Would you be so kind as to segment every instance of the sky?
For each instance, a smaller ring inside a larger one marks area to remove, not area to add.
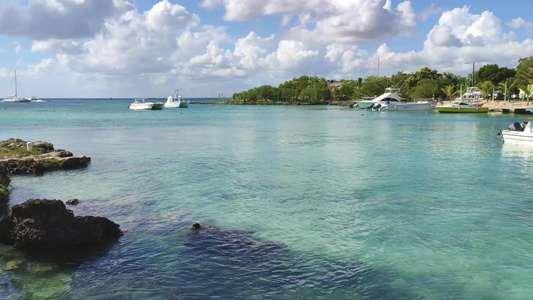
[[[513,68],[518,64],[518,59],[533,56],[533,0],[452,0],[442,1],[415,0],[407,1],[385,0],[186,0],[182,1],[132,0],[0,0],[0,98],[13,94],[15,89],[14,73],[17,72],[19,97],[34,95],[43,98],[107,98],[166,97],[178,89],[184,98],[229,96],[234,93],[266,84],[276,86],[283,82],[303,75],[323,77],[332,80],[364,78],[373,75],[389,76],[399,71],[413,72],[425,67],[465,76],[472,70],[472,63],[476,62],[476,69],[488,63]]]

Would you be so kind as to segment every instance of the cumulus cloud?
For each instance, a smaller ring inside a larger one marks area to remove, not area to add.
[[[418,19],[423,21],[427,21],[431,16],[440,14],[446,10],[443,8],[436,7],[434,3],[430,3],[432,4],[429,6],[420,13],[418,15]]]
[[[491,12],[485,11],[480,15],[470,14],[469,7],[460,8],[456,8],[450,11],[444,12],[440,18],[438,25],[434,26],[428,35],[427,46],[444,47],[452,47],[472,46],[479,47],[501,42],[508,38],[502,34],[501,21]]]
[[[174,53],[178,47],[175,32],[180,29],[184,30],[188,27],[198,25],[199,17],[190,13],[180,5],[172,5],[167,0],[157,3],[152,9],[141,14],[136,11],[128,11],[117,18],[106,20],[103,25],[103,29],[92,39],[80,45],[75,42],[65,43],[55,41],[34,44],[33,50],[62,50],[57,56],[61,64],[80,72],[92,72],[117,75],[125,74],[166,72],[172,69],[173,65],[169,59]]]
[[[212,9],[224,5],[226,12],[223,18],[228,21],[244,21],[263,16],[278,15],[283,17],[281,24],[286,26],[293,16],[298,16],[299,22],[289,33],[287,39],[299,40],[309,42],[323,43],[336,42],[346,43],[365,42],[379,40],[389,36],[399,36],[409,34],[416,26],[416,15],[409,0],[398,4],[394,11],[391,0],[252,0],[245,1],[236,0],[203,0],[201,6]]]
[[[116,15],[128,10],[134,9],[133,0],[102,0],[98,1],[86,0],[35,0],[33,1],[28,1],[27,5],[16,5],[6,6],[0,10],[0,34],[16,36],[23,36],[34,40],[61,39],[79,38],[92,36],[100,30],[105,19],[111,16]]]
[[[286,35],[262,35],[252,30],[240,36],[231,36],[226,28],[206,24],[183,6],[163,0],[144,12],[129,8],[118,14],[105,18],[96,32],[90,37],[69,39],[57,38],[33,41],[31,51],[52,53],[54,57],[27,68],[28,74],[49,74],[55,70],[69,76],[68,80],[77,80],[92,91],[104,92],[112,88],[130,93],[116,96],[138,96],[139,91],[148,96],[178,88],[188,95],[205,96],[220,92],[230,93],[265,84],[277,85],[285,80],[303,75],[314,75],[334,79],[365,77],[376,74],[378,55],[380,59],[380,75],[401,71],[410,72],[427,66],[443,72],[468,73],[471,67],[464,62],[485,62],[514,67],[519,57],[531,56],[532,40],[516,41],[513,33],[504,31],[500,20],[491,11],[473,15],[467,6],[443,12],[438,22],[428,33],[420,51],[400,52],[383,42],[376,50],[352,42],[374,40],[384,36],[408,34],[419,18],[408,1],[394,5],[392,0],[372,1],[366,0],[354,1],[329,0],[322,10],[312,9],[308,4],[322,0],[285,2],[265,0],[259,11],[246,11],[254,1],[204,0],[201,5],[213,7],[242,3],[240,9],[251,18],[275,13],[297,27],[288,30]],[[296,13],[298,4],[302,13]]]
[[[529,22],[525,20],[522,17],[516,18],[506,24],[509,26],[516,29],[520,28],[523,28],[530,31],[533,31],[533,23]]]

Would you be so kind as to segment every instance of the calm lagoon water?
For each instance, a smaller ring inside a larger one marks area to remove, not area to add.
[[[135,112],[127,109],[130,100],[70,100],[18,104],[0,103],[0,141],[13,137],[48,141],[61,148],[93,158],[88,169],[48,173],[43,176],[13,176],[10,206],[31,198],[80,199],[81,204],[73,209],[76,214],[105,216],[120,224],[127,233],[113,246],[68,257],[25,253],[0,245],[0,297],[6,299],[51,298],[260,299],[530,299],[533,294],[533,192],[529,173],[533,166],[533,147],[501,144],[496,132],[516,120],[527,121],[527,116],[500,115],[451,115],[428,113],[370,113],[339,107],[190,105],[189,109]],[[195,235],[189,228],[194,221],[220,228]]]

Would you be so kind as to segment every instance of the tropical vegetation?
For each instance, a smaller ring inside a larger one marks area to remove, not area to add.
[[[533,56],[519,59],[517,67],[513,69],[492,64],[485,65],[475,72],[465,77],[445,72],[440,74],[437,70],[426,67],[412,73],[398,72],[391,76],[370,76],[364,79],[360,77],[356,80],[346,79],[336,81],[314,76],[303,76],[286,81],[277,86],[264,85],[245,91],[233,94],[232,103],[251,104],[295,104],[299,103],[318,104],[333,101],[352,101],[368,97],[374,97],[383,93],[387,87],[393,87],[400,88],[401,97],[413,99],[427,98],[444,99],[452,99],[466,91],[469,86],[475,84],[487,99],[493,97],[497,99],[509,98],[511,94],[519,94],[528,99],[533,95]]]

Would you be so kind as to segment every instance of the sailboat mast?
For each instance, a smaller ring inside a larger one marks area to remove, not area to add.
[[[378,56],[378,71],[377,75],[379,78],[380,64],[380,56]]]
[[[15,98],[18,98],[18,93],[17,80],[16,69],[15,72],[15,90],[16,90],[15,94]]]
[[[475,85],[474,82],[476,81],[474,80],[475,74],[475,62],[473,62],[473,66],[472,79],[472,87],[476,86]]]

